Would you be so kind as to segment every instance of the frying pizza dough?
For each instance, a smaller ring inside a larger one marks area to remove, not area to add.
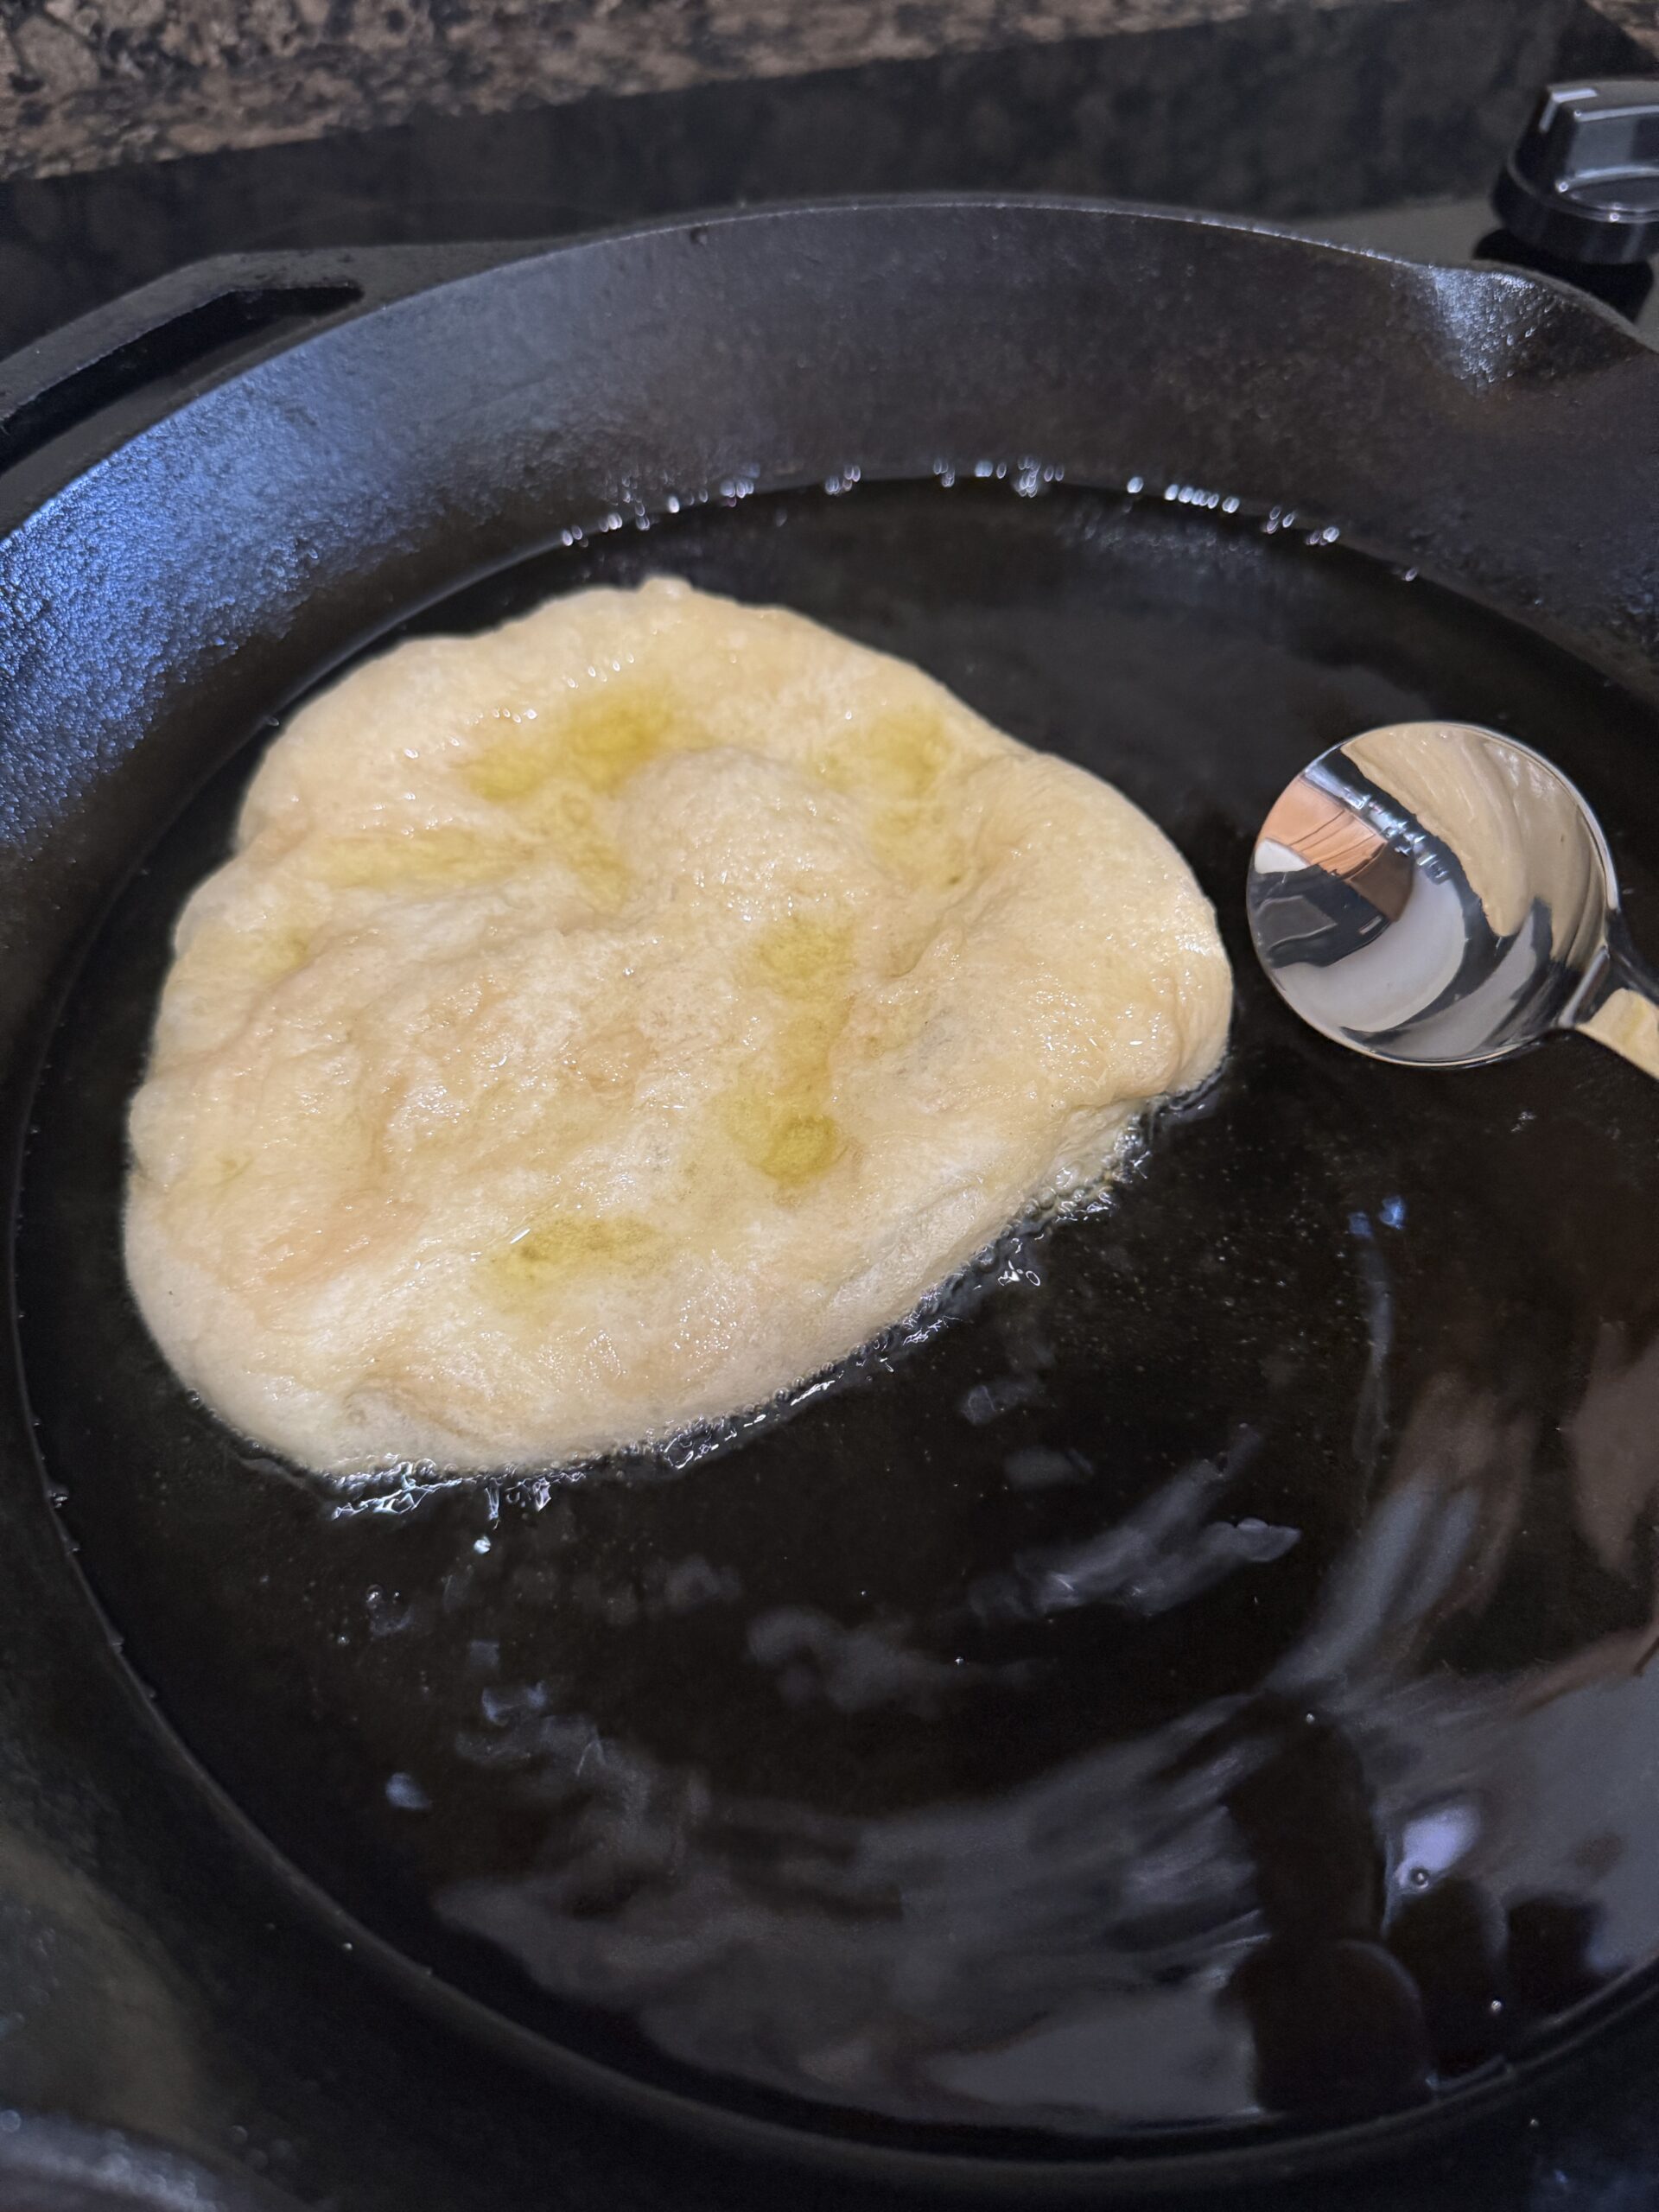
[[[125,1251],[138,1304],[176,1372],[237,1430],[312,1468],[344,1474],[407,1460],[468,1471],[557,1465],[762,1404],[899,1321],[1015,1220],[1102,1182],[1144,1103],[1199,1082],[1223,1052],[1231,985],[1211,911],[1176,851],[1131,803],[1085,772],[1001,735],[919,671],[804,620],[655,580],[636,591],[588,589],[483,636],[405,642],[304,707],[270,747],[244,804],[233,856],[195,892],[181,918],[146,1079],[133,1104]]]

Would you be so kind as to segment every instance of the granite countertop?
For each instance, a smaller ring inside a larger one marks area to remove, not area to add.
[[[33,177],[296,140],[403,122],[419,113],[490,114],[582,96],[674,91],[702,81],[791,75],[877,61],[1097,37],[1247,16],[1302,15],[1390,0],[0,0],[0,177]],[[1600,13],[1659,48],[1659,0],[1599,0]]]

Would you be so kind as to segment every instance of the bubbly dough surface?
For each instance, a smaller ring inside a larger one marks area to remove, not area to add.
[[[233,856],[197,890],[181,917],[147,1077],[132,1106],[126,1257],[141,1310],[181,1378],[238,1430],[315,1469],[345,1473],[407,1459],[468,1471],[561,1464],[761,1404],[891,1325],[1033,1206],[1102,1179],[1139,1109],[1207,1075],[1223,1052],[1231,983],[1211,910],[1175,849],[1134,805],[1089,773],[1001,735],[921,672],[782,610],[750,608],[663,580],[573,594],[482,637],[410,641],[359,667],[297,713],[270,747],[245,801]]]

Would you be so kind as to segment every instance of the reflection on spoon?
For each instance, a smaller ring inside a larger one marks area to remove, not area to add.
[[[1324,1034],[1380,1059],[1436,1067],[1471,1065],[1510,1054],[1554,1030],[1582,1030],[1659,1078],[1659,978],[1633,950],[1624,929],[1611,858],[1598,823],[1579,793],[1546,760],[1516,741],[1471,725],[1424,721],[1367,731],[1319,756],[1283,793],[1268,817],[1252,856],[1246,901],[1255,947],[1272,981],[1294,1009]]]

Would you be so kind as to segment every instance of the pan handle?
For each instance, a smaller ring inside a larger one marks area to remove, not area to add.
[[[257,345],[302,335],[311,327],[537,248],[528,243],[520,246],[395,247],[226,255],[179,270],[92,312],[0,363],[0,473],[133,395],[202,377]]]

